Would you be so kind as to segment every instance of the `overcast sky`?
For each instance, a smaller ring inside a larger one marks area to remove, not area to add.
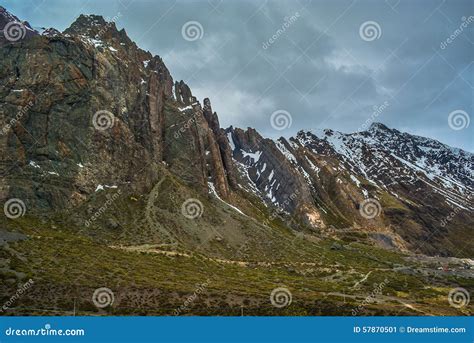
[[[183,79],[200,100],[208,96],[220,117],[221,126],[255,127],[266,137],[291,136],[301,129],[326,128],[349,132],[363,129],[366,122],[377,121],[402,131],[435,138],[450,145],[474,151],[474,122],[467,126],[473,115],[474,55],[474,6],[471,0],[372,0],[228,1],[210,0],[190,1],[151,1],[135,0],[107,1],[85,0],[7,0],[0,3],[21,19],[28,20],[33,27],[54,27],[62,31],[80,14],[99,14],[116,20],[117,27],[126,29],[129,36],[142,48],[162,57],[175,79]],[[275,110],[292,120],[272,123],[271,118]]]

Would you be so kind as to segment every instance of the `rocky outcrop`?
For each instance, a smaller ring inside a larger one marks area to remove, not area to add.
[[[177,101],[185,105],[190,105],[196,102],[197,100],[192,94],[192,93],[188,85],[182,80],[180,82],[176,82],[175,85],[175,96]]]
[[[219,120],[216,112],[213,112],[210,100],[207,98],[204,99],[203,115],[212,133],[212,140],[216,142],[211,144],[214,148],[210,151],[214,151],[213,158],[217,163],[214,168],[215,172],[214,178],[217,183],[218,187],[221,191],[220,194],[228,196],[230,187],[235,190],[237,189],[236,172],[232,157],[232,152],[226,135],[226,131],[220,127]]]
[[[45,28],[43,32],[41,32],[41,35],[49,37],[53,37],[57,36],[61,34],[61,32],[53,28],[47,28],[46,30]]]
[[[245,131],[241,129],[227,129],[227,137],[234,147],[233,157],[239,165],[241,173],[245,175],[243,178],[248,190],[260,196],[273,210],[273,217],[283,212],[296,216],[299,223],[312,229],[316,229],[326,226],[321,219],[319,211],[314,205],[311,195],[311,190],[304,177],[291,163],[291,158],[285,146],[286,142],[277,142],[263,138],[255,129],[249,128]]]

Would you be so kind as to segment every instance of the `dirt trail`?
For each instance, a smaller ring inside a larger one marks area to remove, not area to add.
[[[160,225],[153,219],[154,207],[154,203],[158,196],[161,185],[165,180],[167,176],[165,176],[155,185],[149,194],[148,199],[146,206],[145,213],[145,218],[149,226],[154,228],[163,234],[163,236],[168,238],[172,242],[176,240],[173,237],[165,228]]]
[[[321,267],[323,263],[305,262],[271,262],[257,261],[253,262],[246,261],[225,259],[219,258],[214,258],[201,255],[195,255],[187,253],[177,251],[173,250],[163,250],[159,247],[167,246],[166,244],[162,245],[152,245],[144,244],[146,245],[130,246],[109,246],[110,248],[119,249],[135,252],[144,252],[160,254],[168,256],[178,256],[190,258],[194,256],[198,256],[206,260],[218,263],[231,264],[243,266],[247,267],[256,265],[265,267],[276,266],[296,265],[300,266],[317,267]]]

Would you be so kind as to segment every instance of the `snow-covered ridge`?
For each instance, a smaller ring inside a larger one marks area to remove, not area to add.
[[[474,190],[473,172],[474,168],[474,154],[457,148],[453,148],[435,140],[389,129],[382,124],[373,125],[366,131],[347,134],[330,130],[312,130],[308,132],[300,131],[293,141],[320,156],[333,155],[345,164],[354,174],[362,176],[374,185],[385,189],[398,183],[413,184],[420,179],[431,186],[435,192],[444,196],[448,202],[454,203]],[[284,152],[290,162],[293,158]]]

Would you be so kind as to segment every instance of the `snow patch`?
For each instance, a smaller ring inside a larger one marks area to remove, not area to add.
[[[276,145],[277,147],[284,156],[291,162],[295,164],[297,164],[297,160],[293,154],[279,141],[276,141]]]
[[[242,215],[246,216],[241,210],[234,206],[226,202],[222,199],[219,196],[215,188],[215,187],[214,183],[208,181],[209,193],[212,194],[219,200]]]
[[[272,181],[272,180],[274,176],[274,171],[273,169],[268,177],[268,180],[269,182]]]
[[[35,168],[42,168],[36,163],[37,162],[31,161],[30,160],[29,165]]]
[[[356,182],[357,187],[360,187],[360,183],[361,184],[359,180],[353,175],[351,173],[350,177],[352,181],[354,181],[355,184]]]
[[[230,132],[228,132],[227,135],[228,141],[230,146],[233,152],[235,149],[235,145],[232,137],[232,133]]]
[[[99,184],[96,189],[95,192],[97,192],[101,190],[104,190],[105,188],[116,189],[119,187],[115,185],[110,186],[108,185],[103,185]]]
[[[261,151],[253,152],[247,152],[242,150],[242,153],[245,159],[245,157],[250,157],[254,162],[254,163],[259,161],[260,157],[262,154],[262,152]]]
[[[190,105],[187,106],[182,108],[179,108],[179,111],[182,112],[187,111],[185,110],[189,110],[191,109],[192,111],[193,107]]]

